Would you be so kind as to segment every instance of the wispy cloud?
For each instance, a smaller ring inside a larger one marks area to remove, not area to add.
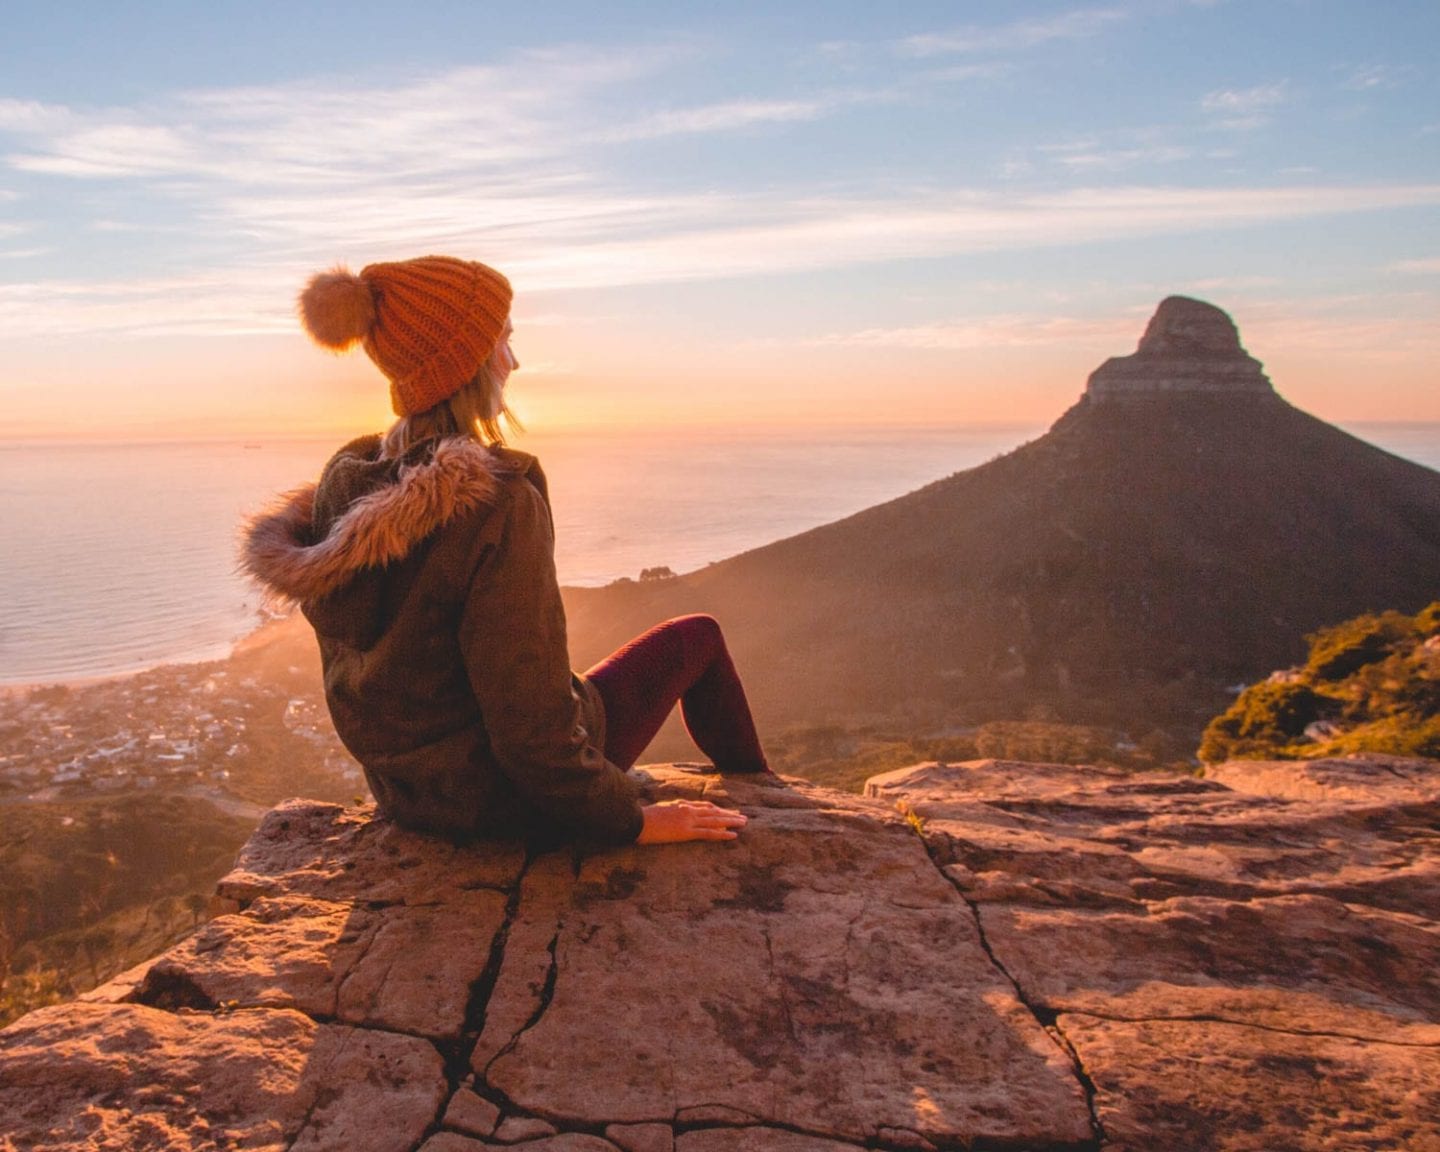
[[[722,206],[744,219],[717,217],[698,228],[682,227],[615,241],[599,240],[583,247],[549,244],[539,235],[516,258],[520,276],[536,286],[572,288],[759,275],[894,259],[915,259],[980,251],[1028,248],[1197,231],[1311,217],[1421,205],[1440,205],[1440,185],[1401,185],[1358,188],[1307,185],[1281,188],[1196,189],[1171,187],[1096,188],[1021,197],[974,191],[943,195],[920,193],[863,200],[774,200]]]
[[[1387,266],[1387,271],[1403,273],[1419,273],[1423,274],[1440,273],[1440,257],[1407,259],[1395,262]]]
[[[787,342],[807,347],[889,348],[896,349],[946,351],[1057,345],[1071,347],[1095,344],[1120,346],[1134,341],[1135,321],[1131,318],[1100,319],[1032,314],[1005,314],[1000,315],[914,326],[880,327],[834,332]]]
[[[1220,89],[1206,94],[1201,101],[1201,110],[1214,118],[1218,127],[1237,130],[1247,130],[1261,127],[1269,122],[1271,110],[1290,101],[1291,95],[1287,81],[1281,81],[1242,89]]]
[[[1366,91],[1389,90],[1400,87],[1414,75],[1414,69],[1407,65],[1394,65],[1379,63],[1353,68],[1346,74],[1342,87],[1355,91]]]
[[[1090,38],[1125,18],[1128,14],[1120,7],[1082,9],[1043,19],[1026,20],[990,27],[974,25],[912,36],[897,42],[896,49],[903,55],[922,57],[956,54],[975,55],[996,55],[1027,50],[1050,42]]]
[[[117,282],[40,282],[0,287],[0,336],[86,331],[233,333],[292,331],[291,294],[313,267],[353,248],[369,256],[405,255],[434,246],[483,252],[509,272],[523,292],[723,279],[986,251],[1080,244],[1415,206],[1440,206],[1440,185],[1383,185],[1358,188],[1308,185],[1283,188],[1196,189],[1157,187],[1098,188],[1024,197],[979,192],[880,194],[869,200],[679,197],[658,201],[552,196],[497,205],[455,194],[434,197],[428,215],[403,205],[368,205],[316,197],[244,202],[236,211],[258,232],[285,236],[306,254],[285,254],[183,277]]]
[[[609,134],[609,138],[617,140],[651,139],[674,135],[738,130],[765,124],[790,123],[817,119],[827,111],[827,102],[820,100],[797,100],[779,101],[750,100],[725,102],[684,109],[658,111],[622,126]]]
[[[575,136],[576,116],[594,91],[658,64],[655,60],[604,57],[578,52],[531,54],[508,65],[459,69],[425,79],[379,87],[300,82],[269,87],[186,93],[160,106],[89,111],[25,106],[9,117],[0,107],[0,128],[32,141],[31,150],[12,153],[8,162],[19,170],[81,177],[168,176],[303,187],[349,179],[421,179],[481,168],[515,165],[556,157]]]
[[[1153,133],[1129,134],[1129,139],[1103,139],[1093,136],[1060,143],[1040,145],[1036,151],[1061,167],[1075,172],[1094,171],[1113,171],[1140,165],[1156,165],[1171,164],[1194,158],[1195,148],[1168,142]]]
[[[1243,328],[1247,345],[1263,358],[1270,353],[1313,357],[1319,354],[1364,354],[1367,363],[1412,360],[1418,355],[1440,355],[1440,331],[1432,322],[1438,302],[1433,292],[1396,292],[1380,294],[1338,294],[1284,299],[1274,297],[1248,304]]]
[[[1433,326],[1422,321],[1435,307],[1434,297],[1425,294],[1280,296],[1269,290],[1263,297],[1250,298],[1236,314],[1246,346],[1261,357],[1299,352],[1370,353],[1383,348],[1388,356],[1401,357],[1440,347]],[[836,331],[789,341],[769,340],[756,344],[950,352],[1055,346],[1103,355],[1122,354],[1133,348],[1154,300],[1132,309],[1108,309],[1097,315],[1030,312],[971,317],[929,324]],[[1275,288],[1277,281],[1246,278],[1134,287],[1157,293]]]
[[[773,185],[761,191],[640,185],[616,175],[613,152],[626,141],[808,123],[859,101],[883,98],[871,89],[782,98],[747,97],[656,111],[635,110],[615,95],[636,81],[685,64],[687,50],[661,48],[629,53],[576,49],[526,53],[502,63],[368,86],[312,80],[269,87],[192,92],[134,107],[83,109],[0,100],[0,137],[11,141],[6,163],[37,181],[75,182],[91,215],[70,227],[105,231],[122,244],[131,228],[156,235],[157,267],[192,267],[183,275],[147,276],[130,268],[123,280],[40,280],[0,287],[0,335],[44,335],[75,331],[233,333],[292,331],[291,296],[308,271],[337,261],[397,258],[428,251],[473,252],[504,267],[524,293],[742,277],[997,250],[1080,244],[1440,203],[1440,185],[1396,184],[1205,188],[1141,184],[1016,195],[1007,190],[911,188],[887,178],[857,178],[846,196],[801,194]],[[1078,173],[1181,157],[1163,138],[1098,136],[1059,147],[1053,157]],[[1091,9],[1041,26],[1030,22],[987,31],[994,44],[1020,45],[1085,34],[1119,17],[1114,9]],[[1213,107],[1230,112],[1267,103],[1270,87],[1216,95]],[[114,199],[90,191],[114,186],[128,193]],[[51,242],[43,231],[26,240],[27,249]]]

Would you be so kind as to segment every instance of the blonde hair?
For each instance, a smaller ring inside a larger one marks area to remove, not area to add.
[[[523,431],[523,427],[505,402],[503,388],[488,359],[470,380],[451,396],[428,409],[399,418],[383,436],[381,448],[381,459],[399,458],[416,443],[427,438],[451,436],[468,436],[486,445],[503,445],[505,441],[505,425],[516,431]]]

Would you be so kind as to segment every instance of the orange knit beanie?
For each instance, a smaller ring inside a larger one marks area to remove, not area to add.
[[[317,343],[340,352],[361,340],[368,355],[390,382],[391,407],[399,417],[423,411],[449,398],[472,379],[492,354],[504,332],[512,298],[511,286],[503,275],[484,264],[440,256],[427,256],[406,261],[369,264],[356,276],[343,267],[313,276],[298,299],[302,324]]]

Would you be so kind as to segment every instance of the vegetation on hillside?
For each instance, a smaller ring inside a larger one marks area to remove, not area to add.
[[[29,1010],[76,994],[149,957],[192,928],[204,914],[215,883],[228,869],[254,821],[224,814],[205,801],[171,794],[48,803],[11,803],[0,806],[0,1026]]]
[[[1309,635],[1309,654],[1304,666],[1278,673],[1250,687],[1206,729],[1198,752],[1201,759],[1210,763],[1239,758],[1298,759],[1366,752],[1440,758],[1440,600],[1411,617],[1395,611],[1360,616]]]

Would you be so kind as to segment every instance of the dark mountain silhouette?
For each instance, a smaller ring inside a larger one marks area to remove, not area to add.
[[[1062,719],[1201,726],[1226,698],[1225,687],[1303,659],[1305,633],[1363,612],[1391,609],[1413,612],[1440,594],[1440,473],[1395,457],[1293,407],[1276,394],[1224,311],[1198,301],[1173,296],[1162,302],[1133,356],[1111,358],[1091,376],[1085,395],[1045,435],[1005,456],[854,516],[671,580],[567,590],[574,658],[581,667],[658,619],[693,610],[720,616],[763,721],[825,723],[869,714],[974,720],[1024,715],[1041,705]]]

